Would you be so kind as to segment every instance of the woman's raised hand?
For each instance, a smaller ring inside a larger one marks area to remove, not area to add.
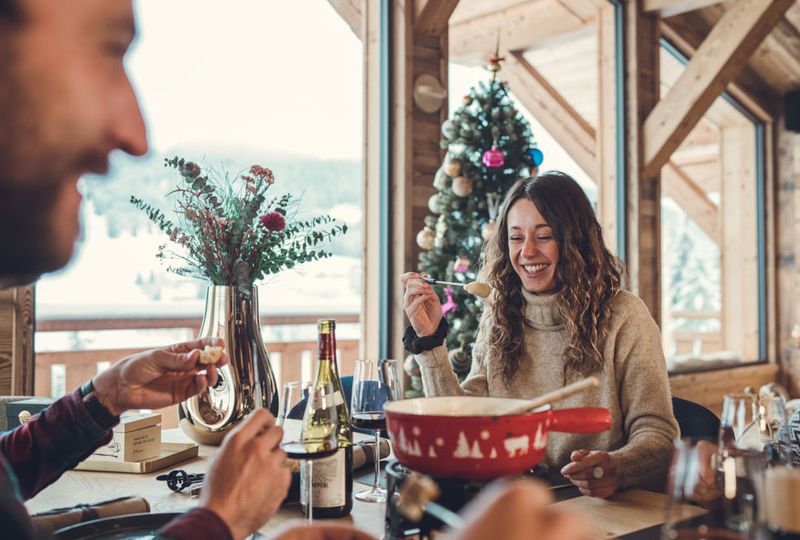
[[[442,306],[438,295],[430,284],[423,280],[420,274],[412,271],[401,275],[401,282],[405,289],[404,298],[404,310],[414,330],[418,336],[429,336],[435,333],[442,318]]]

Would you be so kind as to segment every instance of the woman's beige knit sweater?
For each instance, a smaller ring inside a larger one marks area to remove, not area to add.
[[[672,410],[669,384],[659,331],[643,302],[631,293],[621,291],[612,302],[612,312],[606,339],[602,346],[604,365],[599,387],[559,402],[555,408],[594,406],[609,408],[612,418],[612,428],[600,434],[551,433],[548,445],[546,463],[559,468],[568,463],[571,451],[582,448],[609,451],[613,460],[618,464],[621,488],[632,487],[659,489],[663,486],[669,466],[673,441],[679,432]],[[502,381],[502,361],[489,361],[486,356],[486,329],[490,321],[490,309],[485,308],[474,349],[471,371],[460,385],[449,363],[446,348],[442,346],[415,356],[421,368],[425,392],[427,396],[467,395],[522,398],[531,398],[562,387],[569,382],[565,375],[563,355],[567,340],[563,322],[555,305],[556,295],[536,295],[523,291],[526,300],[525,357],[509,386]]]

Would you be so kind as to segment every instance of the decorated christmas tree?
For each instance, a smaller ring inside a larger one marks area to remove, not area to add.
[[[442,147],[448,151],[444,161],[434,178],[433,184],[437,191],[429,200],[430,215],[425,218],[425,225],[415,238],[421,250],[418,270],[438,280],[465,283],[476,281],[481,260],[483,243],[493,235],[499,205],[516,179],[534,174],[544,158],[533,139],[530,125],[518,111],[510,98],[506,84],[498,78],[502,58],[495,55],[490,60],[488,68],[492,73],[491,79],[471,88],[462,104],[442,126]],[[469,371],[473,346],[483,305],[482,300],[457,287],[445,287],[442,291],[443,313],[448,320],[447,348],[456,373],[462,377]],[[412,376],[412,393],[422,390],[415,366],[407,364]]]

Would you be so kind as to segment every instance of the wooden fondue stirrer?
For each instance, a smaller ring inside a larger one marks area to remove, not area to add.
[[[432,501],[438,498],[440,494],[439,486],[430,478],[412,472],[403,481],[400,487],[397,502],[397,509],[407,518],[413,522],[419,522],[425,513],[437,519],[447,526],[454,528],[459,528],[464,524],[461,516],[447,508]]]
[[[544,405],[556,402],[578,393],[580,393],[590,388],[599,386],[599,379],[595,376],[591,376],[579,381],[568,385],[560,389],[546,393],[523,404],[513,406],[513,407],[498,414],[503,415],[510,415],[521,414]]]

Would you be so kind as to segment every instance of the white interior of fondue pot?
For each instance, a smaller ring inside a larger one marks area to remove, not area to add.
[[[449,396],[445,397],[414,398],[386,403],[384,409],[391,412],[422,415],[464,417],[469,416],[496,416],[516,405],[523,405],[527,400],[502,398],[467,396]],[[549,404],[535,410],[540,411],[547,410]]]

